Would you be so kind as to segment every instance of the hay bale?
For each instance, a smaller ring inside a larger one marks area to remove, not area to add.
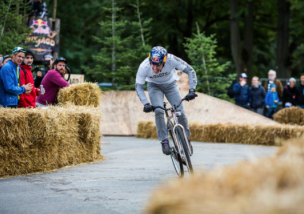
[[[137,136],[138,138],[155,139],[157,139],[157,131],[156,126],[154,122],[155,121],[141,121],[138,123]]]
[[[89,83],[84,83],[80,84],[74,84],[64,88],[60,89],[58,93],[57,98],[59,104],[64,105],[68,103],[68,102],[74,104],[74,105],[85,106],[91,106],[98,107],[99,105],[99,100],[101,92],[97,84]]]
[[[286,213],[304,213],[304,193],[304,144],[303,139],[290,140],[287,145],[280,149],[275,156],[249,161],[244,161],[234,165],[221,168],[209,172],[205,172],[201,175],[197,175],[193,178],[176,180],[166,185],[155,192],[152,197],[147,208],[147,213],[152,214],[163,214],[214,213],[218,214],[231,213],[261,214]]]
[[[284,124],[299,125],[303,126],[304,124],[304,111],[302,108],[298,107],[293,107],[289,108],[285,108],[279,111],[275,114],[273,116],[274,120],[277,122]]]
[[[299,126],[283,125],[277,125],[273,126],[265,125],[266,126],[258,125],[252,126],[248,125],[232,124],[206,124],[190,123],[189,126],[191,134],[190,140],[194,141],[205,142],[232,143],[250,144],[261,145],[274,145],[280,143],[281,140],[287,140],[293,138],[302,136],[304,132],[304,127]],[[154,122],[150,121],[142,121],[138,123],[138,132],[137,137],[144,138],[157,139],[156,127]]]
[[[101,114],[98,108],[69,105],[65,107],[50,107],[47,109],[35,108],[37,109],[12,109],[0,108],[0,121],[2,121],[0,135],[0,177],[25,174],[36,172],[45,172],[60,168],[65,166],[102,160],[102,156],[100,152],[100,141],[101,135],[99,130],[99,126]],[[12,125],[16,122],[16,126]],[[17,136],[15,139],[13,136]]]

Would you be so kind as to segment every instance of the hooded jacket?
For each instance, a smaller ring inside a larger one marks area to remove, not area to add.
[[[266,95],[265,101],[265,105],[268,106],[270,107],[268,108],[277,108],[278,104],[279,100],[278,94],[279,93],[275,92],[268,91]],[[274,102],[275,100],[278,101],[277,103]]]
[[[25,92],[25,88],[20,83],[20,87],[18,86],[17,67],[19,67],[19,78],[20,76],[20,67],[15,64],[10,60],[1,68],[0,73],[0,103],[3,107],[12,106],[16,106],[18,103],[18,95],[19,95]]]
[[[297,91],[296,87],[291,88],[290,86],[286,85],[284,88],[282,99],[282,107],[284,108],[286,103],[288,102],[292,104],[294,107],[296,104]]]
[[[250,107],[254,109],[255,109],[263,107],[266,94],[265,90],[264,89],[261,85],[257,85],[259,86],[256,88],[252,86],[251,88],[250,86],[251,96],[251,100]]]
[[[30,107],[34,108],[36,107],[36,103],[37,89],[35,89],[34,84],[33,76],[31,71],[32,67],[24,64],[23,63],[20,67],[24,69],[26,72],[26,74],[25,73],[21,68],[20,73],[20,81],[21,85],[25,85],[29,83],[33,84],[33,87],[31,93],[27,94],[21,94],[20,97],[18,105],[18,107]],[[26,77],[24,76],[26,75]]]

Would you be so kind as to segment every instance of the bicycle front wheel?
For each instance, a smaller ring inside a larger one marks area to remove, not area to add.
[[[173,165],[178,176],[182,178],[184,175],[184,171],[181,157],[178,151],[176,142],[174,140],[173,133],[172,135],[173,125],[172,123],[169,119],[167,126],[169,134],[170,134],[171,140],[169,140],[169,144],[171,149],[172,149],[171,158]]]
[[[193,169],[190,157],[190,151],[188,151],[188,147],[186,141],[184,137],[183,130],[179,127],[177,127],[176,130],[176,134],[179,139],[178,139],[182,145],[184,154],[182,154],[182,158],[183,158],[187,159],[185,161],[187,165],[188,171],[189,169],[189,174],[193,174]]]

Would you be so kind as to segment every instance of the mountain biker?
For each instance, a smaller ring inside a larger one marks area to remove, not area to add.
[[[151,49],[149,56],[140,65],[136,77],[136,84],[135,86],[137,94],[144,106],[143,111],[147,113],[153,111],[153,106],[163,106],[164,94],[171,105],[178,105],[182,98],[177,84],[178,76],[175,68],[188,74],[189,78],[189,93],[186,97],[187,101],[194,99],[196,96],[195,91],[197,83],[196,72],[192,67],[182,60],[172,54],[168,54],[165,48],[158,46]],[[163,153],[167,155],[171,155],[171,149],[169,146],[169,139],[164,117],[164,111],[158,108],[155,111],[155,119],[158,138],[161,142]],[[187,137],[189,138],[190,132],[186,115],[184,109],[183,104],[177,109],[181,111],[181,115],[178,119],[181,124],[185,129]],[[149,102],[144,92],[144,85],[146,81],[148,82],[147,86],[151,105]],[[191,149],[193,153],[192,146]]]

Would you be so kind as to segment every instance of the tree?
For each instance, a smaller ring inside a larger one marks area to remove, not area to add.
[[[241,60],[242,62],[241,55],[241,43],[239,29],[239,20],[237,15],[238,11],[238,4],[237,0],[230,0],[230,31],[231,49],[233,58],[236,71],[238,75],[241,73]]]
[[[251,0],[247,0],[246,5],[245,21],[244,32],[244,44],[242,53],[242,57],[246,70],[248,76],[250,80],[252,76],[252,70],[253,50],[253,31],[254,27],[253,22],[254,24],[253,17],[253,1]]]
[[[196,35],[195,33],[192,38],[187,38],[187,43],[183,45],[186,47],[186,51],[191,62],[192,67],[195,69],[197,76],[198,80],[197,91],[208,94],[212,96],[227,100],[229,100],[227,93],[227,89],[230,85],[235,77],[235,74],[232,74],[225,76],[223,74],[230,64],[230,61],[220,65],[215,57],[217,45],[217,41],[215,39],[215,34],[208,37],[198,31]]]
[[[139,8],[140,6],[138,0],[136,5],[132,5],[136,8],[138,20],[139,21],[133,22],[121,19],[117,14],[121,12],[123,8],[116,7],[116,2],[112,0],[112,8],[102,8],[111,14],[107,21],[100,22],[101,31],[103,32],[103,36],[101,37],[94,36],[94,39],[98,42],[102,44],[102,48],[98,54],[93,56],[93,59],[99,63],[92,69],[87,69],[87,73],[93,76],[98,82],[107,81],[112,81],[112,88],[128,89],[135,87],[135,81],[136,73],[141,61],[148,55],[147,49],[151,47],[145,44],[145,36],[148,30],[146,27],[150,22],[152,20],[141,22]]]
[[[0,46],[1,54],[5,55],[6,54],[11,54],[12,50],[17,46],[23,46],[27,35],[30,31],[24,23],[26,23],[26,8],[28,4],[23,0],[9,0],[5,1],[1,1],[0,4]],[[18,12],[22,11],[22,13]]]
[[[93,36],[94,40],[101,44],[102,46],[99,53],[92,58],[99,63],[92,69],[87,69],[87,74],[90,74],[95,79],[100,82],[107,80],[110,80],[112,83],[112,88],[114,88],[114,82],[117,84],[121,84],[126,81],[124,81],[125,73],[123,71],[129,70],[128,63],[130,59],[131,61],[133,57],[130,51],[127,51],[127,46],[132,42],[132,36],[128,36],[124,37],[123,34],[127,25],[129,25],[128,21],[121,20],[117,20],[117,14],[123,9],[116,6],[115,0],[112,0],[112,7],[104,7],[103,10],[111,14],[106,21],[102,21],[99,23],[104,36],[102,37]],[[124,67],[124,69],[121,68]]]
[[[289,33],[290,11],[290,2],[289,2],[285,0],[280,0],[279,3],[279,16],[277,28],[277,41],[276,60],[276,64],[278,68],[277,73],[278,71],[277,75],[282,78],[286,78],[290,76],[290,73],[288,67],[290,66],[289,55]]]

